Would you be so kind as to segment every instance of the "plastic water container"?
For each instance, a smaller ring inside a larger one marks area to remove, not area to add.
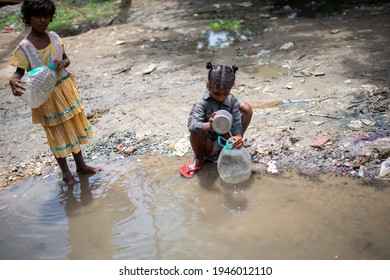
[[[217,168],[220,176],[223,181],[230,184],[236,184],[241,183],[246,181],[250,178],[252,170],[252,162],[250,154],[248,150],[244,146],[240,149],[236,149],[232,147],[233,142],[231,140],[227,140],[225,145],[222,145],[220,141],[221,137],[219,137],[218,140],[220,145],[224,146],[218,158]]]
[[[33,69],[29,71],[22,77],[21,81],[24,82],[22,85],[25,89],[20,97],[26,104],[33,108],[37,108],[44,103],[51,94],[55,86],[57,79],[56,71],[56,67],[53,62],[49,62],[48,65],[41,66]]]
[[[224,110],[221,110],[217,111],[214,117],[214,119],[212,123],[213,130],[219,134],[225,134],[229,132],[231,128],[232,124],[232,120],[233,120],[232,116],[228,111]]]

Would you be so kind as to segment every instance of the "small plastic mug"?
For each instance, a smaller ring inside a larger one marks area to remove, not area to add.
[[[229,132],[231,128],[232,124],[232,116],[228,111],[224,110],[221,110],[217,111],[214,117],[214,119],[212,123],[213,130],[219,134],[225,134]]]

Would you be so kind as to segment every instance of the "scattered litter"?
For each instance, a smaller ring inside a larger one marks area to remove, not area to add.
[[[361,120],[352,120],[347,126],[352,129],[358,129],[362,128],[363,124]]]
[[[8,26],[3,29],[3,33],[10,33],[14,31],[14,26],[10,25],[12,26]]]
[[[368,136],[362,137],[357,139],[352,143],[355,145],[359,143],[359,142],[366,141],[373,141],[379,138],[383,137],[390,136],[390,131],[386,131],[382,133],[382,132],[372,134]]]
[[[266,165],[268,165],[267,172],[272,173],[278,173],[278,171],[276,167],[276,163],[275,161],[271,161]]]
[[[381,177],[385,177],[389,175],[390,175],[390,158],[387,158],[381,165],[379,176]]]
[[[123,152],[125,154],[131,154],[137,151],[137,148],[135,147],[128,147],[124,149]]]
[[[362,165],[361,165],[357,174],[357,176],[363,178],[364,176],[364,169]]]
[[[294,46],[294,43],[293,42],[289,42],[284,44],[280,47],[280,50],[287,50]]]
[[[309,145],[312,147],[318,148],[322,148],[325,144],[331,141],[331,138],[329,136],[325,136],[325,137],[318,139],[317,139]]]
[[[184,156],[187,153],[190,146],[189,140],[186,138],[181,138],[176,142],[174,146],[175,152],[176,155],[180,157]]]
[[[118,40],[114,43],[117,45],[123,45],[127,42],[124,41]]]

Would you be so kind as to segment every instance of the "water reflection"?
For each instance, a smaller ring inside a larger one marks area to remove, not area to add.
[[[191,180],[181,177],[178,169],[187,158],[172,158],[132,157],[121,160],[98,164],[104,168],[104,173],[88,176],[80,176],[80,184],[70,189],[59,184],[60,176],[31,180],[0,193],[0,259],[258,259],[390,259],[390,227],[387,220],[390,213],[390,186],[382,183],[380,189],[378,184],[327,175],[319,175],[315,178],[302,176],[294,172],[285,172],[276,176],[265,173],[252,175],[249,181],[236,185],[229,185],[220,180],[216,164],[208,163]]]
[[[252,27],[248,27],[239,29],[205,30],[201,31],[199,39],[196,46],[196,51],[199,53],[205,51],[215,51],[226,48],[235,44],[239,42],[249,41],[253,36],[262,34],[265,27],[263,26],[256,26]]]
[[[74,187],[61,186],[59,196],[64,207],[65,212],[68,219],[68,234],[69,252],[66,258],[73,259],[112,259],[112,249],[111,245],[112,235],[111,231],[112,227],[111,221],[109,215],[109,209],[108,200],[101,198],[94,199],[91,189],[95,186],[90,186],[89,177],[91,176],[80,174],[79,178],[80,184]]]
[[[248,180],[242,183],[233,185],[226,183],[220,179],[218,173],[216,164],[208,163],[203,171],[198,174],[199,181],[199,185],[205,190],[210,192],[214,192],[220,195],[224,200],[224,204],[230,211],[238,213],[245,210],[248,206],[248,200],[245,193],[255,182],[255,177],[251,176]]]

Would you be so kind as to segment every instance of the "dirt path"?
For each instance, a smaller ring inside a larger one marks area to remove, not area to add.
[[[192,155],[185,140],[189,136],[186,125],[188,113],[195,98],[205,90],[206,62],[211,60],[218,64],[239,65],[234,93],[242,100],[250,103],[255,107],[252,123],[246,136],[246,144],[251,152],[258,172],[273,166],[279,171],[286,165],[295,166],[306,172],[337,172],[354,176],[377,177],[382,163],[390,156],[389,119],[389,64],[390,4],[356,7],[344,14],[326,18],[287,18],[284,12],[254,2],[251,7],[225,2],[217,5],[204,1],[180,1],[166,0],[152,6],[144,1],[132,1],[131,13],[127,24],[103,27],[77,36],[66,37],[71,65],[69,69],[77,78],[81,92],[87,103],[87,112],[94,124],[95,135],[86,149],[89,158],[117,155],[116,144],[123,142],[132,135],[137,153],[162,154],[181,156],[183,150]],[[5,186],[29,176],[43,175],[55,165],[41,127],[32,125],[30,111],[20,100],[12,97],[7,80],[14,70],[7,63],[15,45],[23,35],[13,32],[0,34],[0,134],[0,185]],[[242,19],[242,33],[226,36],[231,40],[240,38],[227,47],[219,48],[212,41],[222,34],[210,34],[209,27],[216,17]]]

